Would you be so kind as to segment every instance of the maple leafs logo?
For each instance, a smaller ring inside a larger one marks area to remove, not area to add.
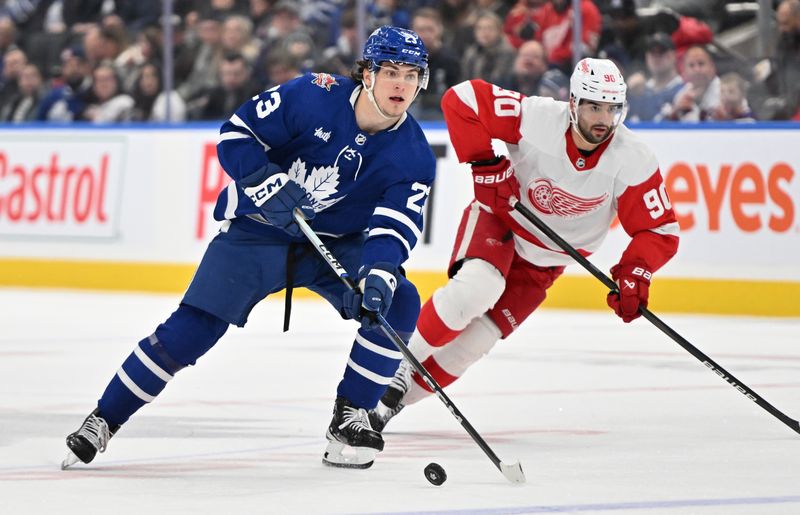
[[[307,172],[306,165],[301,159],[296,159],[292,164],[288,172],[289,177],[296,182],[304,187],[307,192],[311,195],[312,205],[315,212],[319,212],[335,204],[344,198],[344,196],[337,198],[329,198],[338,192],[339,178],[339,169],[337,165],[329,166],[313,167],[310,174]]]

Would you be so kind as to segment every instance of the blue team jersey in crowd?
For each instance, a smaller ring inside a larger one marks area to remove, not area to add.
[[[241,106],[221,127],[218,148],[219,161],[234,181],[219,195],[214,213],[216,220],[237,219],[249,229],[279,242],[289,242],[293,239],[282,230],[271,226],[261,217],[259,209],[235,182],[257,173],[270,162],[278,166],[311,194],[316,216],[310,224],[319,235],[339,236],[369,230],[361,263],[368,265],[381,261],[398,265],[405,261],[420,236],[423,222],[423,208],[435,175],[435,158],[419,125],[409,114],[392,127],[371,135],[361,130],[356,123],[354,106],[362,87],[350,79],[341,76],[310,73],[261,93]]]

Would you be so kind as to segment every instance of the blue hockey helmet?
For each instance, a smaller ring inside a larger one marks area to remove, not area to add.
[[[397,64],[404,64],[414,66],[420,69],[420,88],[425,89],[427,85],[429,73],[428,66],[428,53],[421,39],[413,30],[385,25],[374,30],[365,43],[363,54],[363,59],[370,62],[370,71],[376,71],[380,64],[387,61]]]

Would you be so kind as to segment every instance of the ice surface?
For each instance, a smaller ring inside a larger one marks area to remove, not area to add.
[[[408,407],[386,428],[386,447],[370,470],[335,470],[321,464],[325,430],[356,325],[340,319],[324,302],[296,300],[290,334],[281,333],[283,302],[270,299],[256,308],[246,329],[233,328],[198,364],[179,373],[157,400],[137,413],[90,466],[78,464],[66,472],[58,468],[66,452],[64,437],[79,425],[130,350],[176,307],[179,296],[0,289],[0,513],[389,513],[508,514],[515,513],[761,515],[800,513],[800,436],[755,405],[644,320],[625,325],[611,313],[541,310],[447,391],[451,398],[504,462],[521,461],[528,480],[523,486],[509,484],[436,397]],[[659,314],[667,323],[791,418],[800,417],[800,320],[679,316]],[[422,470],[431,461],[443,465],[449,478],[440,488],[427,483]]]

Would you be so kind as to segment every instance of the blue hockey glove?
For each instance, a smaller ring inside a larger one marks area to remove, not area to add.
[[[293,212],[295,208],[299,209],[306,220],[312,220],[315,215],[308,192],[300,185],[289,179],[289,176],[275,165],[270,163],[267,168],[257,175],[266,176],[265,180],[257,180],[256,184],[244,185],[244,191],[260,209],[262,216],[272,225],[282,229],[293,237],[299,237],[303,235],[299,227],[294,221]]]
[[[344,293],[342,310],[345,318],[360,320],[363,329],[373,329],[379,326],[373,314],[377,313],[385,317],[391,305],[394,292],[399,280],[399,272],[395,266],[386,262],[378,262],[368,269],[364,268],[360,271],[358,283],[360,291],[351,289]]]

